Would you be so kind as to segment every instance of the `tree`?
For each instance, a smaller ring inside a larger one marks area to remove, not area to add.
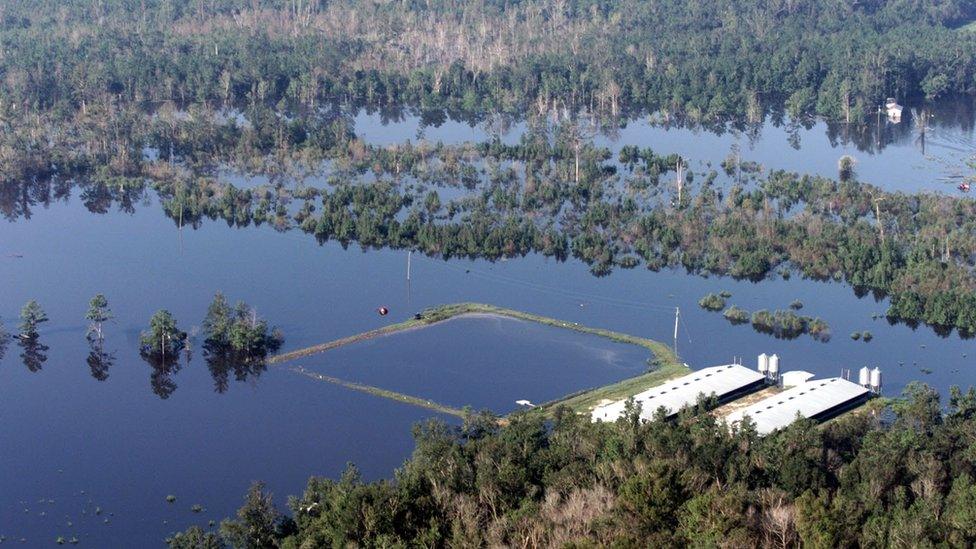
[[[282,518],[273,505],[271,494],[264,494],[264,484],[256,481],[249,489],[245,499],[245,504],[237,511],[237,520],[225,520],[221,523],[220,530],[223,537],[233,547],[241,549],[263,549],[279,547],[278,531]]]
[[[141,346],[140,352],[145,357],[161,360],[163,362],[175,360],[178,352],[184,348],[187,334],[178,329],[176,321],[168,310],[159,310],[151,317],[149,330],[142,333],[140,340]]]
[[[206,532],[201,528],[197,526],[192,526],[184,532],[177,533],[166,540],[170,549],[222,549],[226,546],[217,534],[210,532]]]
[[[35,300],[29,300],[22,309],[20,314],[21,322],[19,327],[22,339],[36,339],[39,335],[37,331],[39,325],[44,322],[48,321],[47,315]]]
[[[107,300],[103,294],[96,294],[90,301],[88,311],[85,318],[90,321],[86,336],[90,339],[103,340],[102,325],[114,316],[108,305]]]
[[[222,346],[227,344],[232,322],[232,311],[227,301],[221,292],[216,293],[212,302],[208,308],[206,316],[202,324],[203,332],[207,346]]]

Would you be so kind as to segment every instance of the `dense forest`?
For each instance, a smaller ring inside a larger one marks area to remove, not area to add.
[[[0,110],[15,109],[22,116],[51,114],[65,120],[98,122],[99,112],[127,103],[151,109],[163,101],[236,109],[253,103],[311,110],[332,102],[443,108],[471,114],[584,109],[616,115],[622,112],[657,111],[679,119],[758,118],[773,108],[852,121],[873,112],[886,96],[929,97],[976,91],[976,35],[966,25],[976,19],[976,5],[966,0],[881,0],[824,2],[819,0],[540,0],[521,2],[439,0],[380,2],[305,0],[69,0],[31,0],[0,5]]]
[[[303,495],[289,499],[290,515],[281,515],[260,485],[253,486],[236,518],[225,520],[217,531],[194,527],[169,539],[171,548],[405,546],[632,547],[968,547],[976,542],[976,391],[952,391],[945,413],[937,393],[924,385],[909,385],[904,398],[893,401],[890,413],[852,414],[817,428],[806,420],[761,439],[750,424],[731,431],[709,414],[684,413],[675,421],[640,422],[636,412],[612,424],[596,423],[572,413],[559,413],[551,422],[530,413],[516,414],[504,428],[489,414],[473,414],[456,428],[433,420],[415,428],[416,451],[391,480],[365,482],[351,465],[339,479],[311,478]]]

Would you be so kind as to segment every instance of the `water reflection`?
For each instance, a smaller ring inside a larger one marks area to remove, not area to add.
[[[99,381],[105,381],[109,376],[109,370],[114,363],[115,359],[115,352],[106,352],[103,348],[101,340],[94,340],[89,343],[90,351],[86,361],[90,369],[92,377]]]
[[[168,399],[177,388],[177,384],[173,381],[172,377],[181,370],[183,366],[178,356],[174,356],[164,357],[142,354],[143,358],[151,368],[150,381],[152,392],[157,395],[160,399]]]
[[[221,354],[215,354],[206,356],[207,366],[214,383],[214,389],[216,393],[223,394],[229,389],[230,381],[230,374],[233,373],[235,381],[245,382],[249,379],[255,381],[261,374],[267,370],[267,363],[263,360],[249,360]]]
[[[22,349],[21,358],[23,363],[31,373],[40,371],[47,360],[47,353],[49,347],[41,343],[39,337],[20,337],[18,343]]]

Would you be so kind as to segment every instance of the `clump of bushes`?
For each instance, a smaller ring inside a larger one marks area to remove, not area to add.
[[[725,298],[718,294],[710,293],[699,300],[699,306],[710,311],[720,311],[725,308],[726,302]]]
[[[765,310],[760,310],[753,313],[750,319],[753,328],[762,333],[767,333],[779,339],[794,339],[803,334],[807,334],[819,341],[826,342],[830,337],[830,329],[826,322],[821,319],[798,315],[793,310],[777,310],[772,312]]]
[[[733,305],[723,312],[723,316],[730,322],[735,325],[748,323],[750,320],[750,316],[749,312],[734,305]]]

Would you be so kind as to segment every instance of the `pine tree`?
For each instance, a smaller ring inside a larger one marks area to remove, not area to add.
[[[187,335],[186,333],[178,329],[176,321],[170,312],[166,310],[158,310],[151,319],[149,330],[141,334],[141,353],[145,356],[156,358],[166,361],[175,359],[178,352],[183,349]]]
[[[85,318],[90,321],[86,336],[91,339],[103,340],[102,325],[114,316],[109,307],[107,300],[103,294],[96,294],[90,301],[88,311]]]
[[[36,339],[39,335],[37,331],[39,325],[44,322],[48,321],[47,315],[35,300],[30,300],[23,308],[20,315],[21,319],[20,330],[22,339]]]

